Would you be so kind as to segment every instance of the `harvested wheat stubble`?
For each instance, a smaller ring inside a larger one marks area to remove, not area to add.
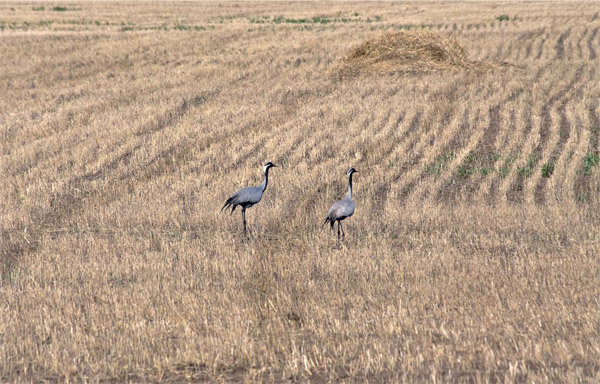
[[[446,70],[458,70],[481,71],[491,68],[493,64],[489,63],[473,61],[469,60],[463,47],[451,37],[429,31],[400,31],[398,32],[388,32],[377,38],[370,40],[351,50],[346,57],[342,59],[341,63],[333,69],[332,73],[343,76],[354,76],[364,74],[378,74],[403,72],[407,73],[424,72],[432,72]]]
[[[426,2],[68,2],[60,13],[36,3],[0,1],[0,117],[0,383],[53,381],[128,382],[301,382],[600,383],[600,266],[598,262],[600,215],[600,103],[600,21],[597,4],[589,2]],[[468,59],[494,63],[484,74],[466,70],[361,75],[339,81],[326,70],[358,46],[399,25],[424,26],[460,41]],[[237,188],[261,182],[260,168],[268,159],[278,165],[261,204],[248,213],[249,237],[242,237],[240,212],[229,218],[218,213],[227,195]],[[352,165],[360,171],[354,184],[357,208],[342,243],[320,224],[331,203],[346,192],[344,173]],[[510,14],[510,21],[496,21],[495,16]]]

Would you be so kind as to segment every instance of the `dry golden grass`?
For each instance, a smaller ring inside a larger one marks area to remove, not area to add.
[[[64,5],[25,2],[0,4],[0,381],[309,381],[594,382],[600,380],[600,235],[600,167],[598,163],[600,127],[600,14],[595,3],[221,3],[68,3]],[[327,75],[351,50],[389,30],[432,30],[461,44],[469,61],[513,64],[485,72],[457,71],[375,74],[341,79]],[[218,214],[223,202],[236,188],[261,182],[261,165],[270,160],[278,164],[262,202],[248,211],[250,238],[241,237],[241,217]],[[320,226],[331,203],[345,193],[345,172],[351,164],[360,171],[355,178],[356,214],[346,222],[347,237],[338,250],[334,235]]]

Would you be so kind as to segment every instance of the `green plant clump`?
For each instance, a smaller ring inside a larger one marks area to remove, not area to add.
[[[443,170],[447,167],[447,163],[453,159],[454,155],[453,151],[449,151],[449,152],[436,156],[434,163],[428,166],[426,166],[425,171],[430,174],[440,175]]]
[[[584,167],[583,171],[584,175],[590,175],[592,172],[592,168],[596,166],[600,163],[600,155],[596,153],[588,153],[584,158]]]
[[[544,178],[548,178],[553,174],[555,165],[555,159],[550,159],[549,161],[542,166],[542,175]]]
[[[517,172],[519,176],[526,178],[530,177],[533,173],[533,170],[535,166],[536,166],[540,159],[540,155],[530,155],[528,158],[526,165],[522,167],[518,167]]]

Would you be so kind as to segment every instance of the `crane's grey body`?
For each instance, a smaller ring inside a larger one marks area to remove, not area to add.
[[[231,215],[238,206],[241,206],[244,234],[246,231],[246,225],[245,210],[260,202],[268,184],[268,172],[271,167],[277,167],[273,163],[269,162],[264,165],[264,182],[259,186],[248,187],[242,188],[235,192],[225,203],[221,210],[222,211],[231,207]]]
[[[328,213],[327,218],[330,222],[341,221],[353,215],[354,211],[354,203],[350,197],[346,197],[342,200],[338,201],[333,204]]]
[[[355,209],[355,205],[352,198],[352,173],[358,172],[354,168],[350,168],[347,173],[349,181],[348,191],[344,199],[338,201],[333,204],[330,209],[325,220],[324,224],[329,223],[332,230],[336,221],[338,222],[338,241],[340,236],[340,230],[345,237],[345,235],[341,223],[343,220],[353,215]]]
[[[235,192],[226,203],[227,204],[232,206],[231,212],[235,211],[236,207],[239,205],[243,208],[248,208],[258,203],[261,199],[265,188],[261,186],[255,186],[253,187],[249,187],[243,188]]]

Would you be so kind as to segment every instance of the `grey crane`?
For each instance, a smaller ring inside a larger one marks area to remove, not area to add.
[[[352,167],[347,171],[348,182],[349,181],[348,191],[344,199],[335,202],[331,207],[323,224],[324,225],[329,223],[332,231],[336,220],[338,223],[338,229],[337,233],[339,242],[340,236],[340,229],[345,238],[345,234],[341,225],[341,221],[353,215],[355,208],[354,203],[352,199],[352,174],[358,171]]]
[[[264,180],[262,184],[258,186],[248,187],[237,190],[225,203],[221,210],[221,212],[231,206],[231,214],[233,213],[238,205],[241,206],[242,217],[243,221],[243,232],[246,233],[246,223],[245,210],[258,203],[259,203],[266,188],[268,183],[268,172],[271,167],[278,167],[271,162],[267,162],[264,166]]]

